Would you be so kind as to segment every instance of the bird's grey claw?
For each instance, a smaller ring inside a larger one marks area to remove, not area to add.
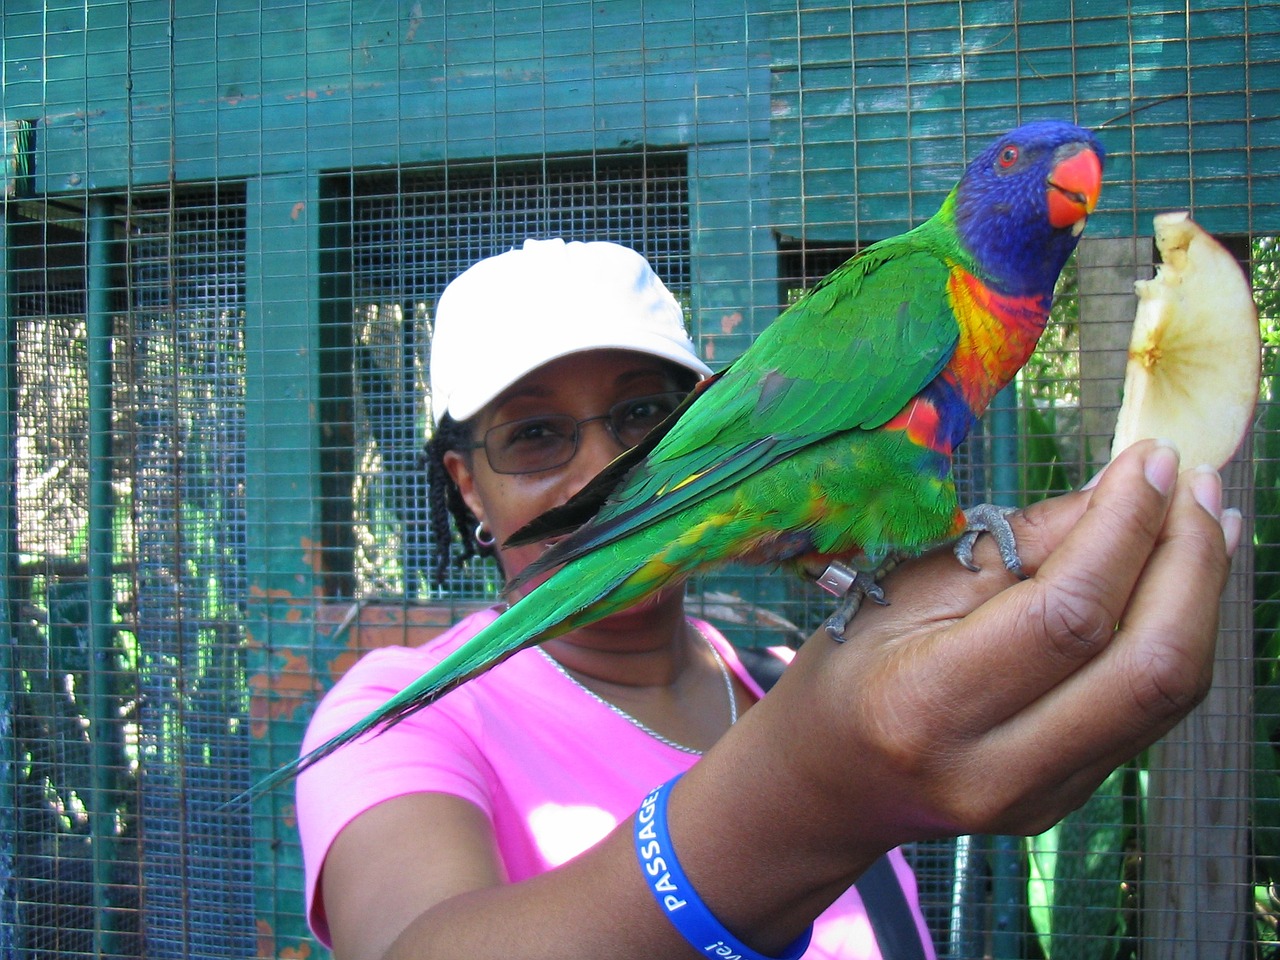
[[[975,572],[982,568],[973,560],[973,549],[979,535],[984,532],[988,533],[995,539],[1005,567],[1019,579],[1026,579],[1017,550],[1016,539],[1007,518],[1016,508],[984,503],[965,510],[966,529],[954,546],[954,554],[962,565]]]
[[[832,563],[818,581],[825,589],[842,597],[840,604],[823,625],[831,637],[839,643],[845,642],[844,632],[861,605],[863,598],[868,598],[880,605],[889,605],[884,593],[874,576],[861,571],[854,571],[840,564]],[[835,584],[841,584],[839,590],[833,588]]]
[[[958,561],[967,569],[974,572],[979,572],[981,568],[973,559],[973,549],[980,531],[970,528],[959,537],[953,549],[955,555]]]

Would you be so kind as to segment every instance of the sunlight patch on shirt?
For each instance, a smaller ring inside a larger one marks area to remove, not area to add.
[[[816,927],[811,949],[819,948],[819,955],[855,958],[876,958],[880,956],[870,922],[864,912],[859,914],[829,919]]]
[[[613,816],[598,807],[583,805],[565,805],[548,803],[531,810],[528,820],[530,830],[538,847],[548,862],[556,866],[564,863],[596,844],[611,832],[617,824]]]

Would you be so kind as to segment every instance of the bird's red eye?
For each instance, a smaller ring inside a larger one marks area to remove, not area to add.
[[[1014,165],[1018,159],[1019,153],[1017,146],[1013,145],[1006,145],[999,154],[998,161],[1001,167],[1008,168]]]

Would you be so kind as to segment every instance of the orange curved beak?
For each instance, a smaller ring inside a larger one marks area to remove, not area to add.
[[[1085,147],[1059,161],[1048,178],[1047,202],[1050,223],[1056,228],[1068,227],[1085,219],[1095,208],[1101,191],[1102,173],[1101,161],[1093,150]]]

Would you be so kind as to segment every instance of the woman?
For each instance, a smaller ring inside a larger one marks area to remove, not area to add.
[[[905,565],[891,575],[892,606],[862,610],[841,646],[818,634],[766,699],[719,634],[686,614],[679,588],[525,652],[376,738],[348,746],[301,777],[298,798],[312,926],[342,960],[384,957],[686,957],[687,917],[697,915],[708,956],[879,956],[853,883],[882,853],[908,840],[978,832],[1030,832],[1046,827],[1083,800],[1106,773],[1171,727],[1207,690],[1217,606],[1240,516],[1221,508],[1221,485],[1212,470],[1178,474],[1176,450],[1148,443],[1116,461],[1090,490],[1036,506],[1014,521],[1031,579],[1019,586],[992,555],[975,575],[941,552]],[[707,369],[692,352],[675,303],[642,257],[617,245],[532,242],[472,267],[451,284],[438,303],[432,361],[434,491],[447,488],[451,513],[471,550],[494,550],[508,578],[525,568],[542,546],[502,547],[512,531],[570,496],[670,408]],[[316,713],[304,749],[347,727],[497,615],[486,610],[425,647],[371,653],[337,685]],[[669,828],[658,863],[637,836],[658,820]],[[909,901],[915,896],[909,872],[896,852],[890,856]],[[660,800],[649,789],[687,772]],[[684,875],[666,870],[675,849]],[[1185,569],[1205,571],[1188,586]]]

